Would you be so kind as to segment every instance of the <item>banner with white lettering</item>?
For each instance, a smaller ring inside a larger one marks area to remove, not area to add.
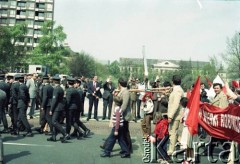
[[[223,109],[217,107],[206,103],[202,104],[200,104],[199,118],[198,119],[199,123],[208,133],[210,135],[217,138],[229,140],[234,141],[240,143],[240,106],[235,106],[237,105],[230,104],[227,108]]]

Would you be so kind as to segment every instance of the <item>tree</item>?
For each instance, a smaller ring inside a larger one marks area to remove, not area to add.
[[[55,27],[55,22],[53,21],[49,21],[45,22],[41,30],[41,32],[43,36],[40,38],[38,46],[34,49],[33,53],[29,61],[29,63],[34,64],[46,65],[49,69],[51,74],[68,73],[69,71],[66,66],[67,64],[66,58],[63,58],[70,55],[70,50],[64,47],[63,44],[67,36],[66,35],[63,30],[63,27],[59,25],[59,26]]]
[[[82,51],[82,52],[74,54],[75,55],[71,56],[69,61],[68,66],[70,70],[71,73],[76,76],[80,76],[83,75],[87,77],[93,77],[95,75],[96,71],[96,66],[94,58],[88,54]]]
[[[240,33],[238,32],[236,32],[232,38],[227,38],[227,43],[226,41],[227,47],[226,52],[221,55],[223,60],[227,65],[228,67],[229,77],[232,78],[239,78],[240,76]]]
[[[11,27],[6,27],[0,26],[0,54],[1,58],[0,65],[2,67],[8,68],[12,70],[15,70],[16,67],[21,66],[24,64],[26,53],[25,44],[19,44],[19,42],[23,42],[24,43],[25,34],[27,33],[27,28],[26,24],[16,24],[15,26]]]

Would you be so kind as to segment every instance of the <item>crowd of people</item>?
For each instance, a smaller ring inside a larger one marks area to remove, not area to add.
[[[25,131],[24,136],[29,137],[33,136],[32,129],[29,124],[28,119],[34,118],[34,112],[38,107],[40,111],[40,126],[34,129],[40,133],[46,133],[51,136],[46,140],[56,142],[56,137],[58,133],[62,133],[61,141],[64,142],[74,137],[78,139],[89,135],[90,131],[80,119],[86,113],[87,121],[91,120],[92,114],[92,109],[94,106],[93,117],[96,121],[99,121],[98,112],[98,105],[101,98],[103,99],[103,113],[102,120],[108,119],[111,123],[112,131],[100,147],[104,150],[100,157],[109,157],[117,139],[121,149],[121,158],[130,158],[130,154],[133,152],[129,126],[129,121],[134,121],[141,120],[141,126],[144,139],[149,140],[153,132],[157,142],[157,149],[160,163],[167,163],[171,161],[170,157],[176,149],[176,143],[179,142],[182,149],[185,149],[189,159],[193,161],[193,147],[192,142],[196,137],[190,135],[186,123],[189,111],[187,104],[189,96],[181,87],[181,77],[175,74],[170,81],[164,81],[161,86],[160,79],[157,79],[153,82],[148,82],[147,79],[143,82],[136,78],[129,79],[119,78],[117,86],[113,84],[111,77],[107,78],[106,82],[99,82],[96,75],[89,81],[82,77],[63,77],[63,80],[58,76],[51,77],[46,75],[40,78],[36,73],[24,75],[17,74],[14,76],[0,74],[0,118],[4,128],[1,133],[10,133],[17,136],[21,131]],[[222,84],[218,83],[213,83],[213,88],[215,92],[215,96],[210,100],[207,95],[208,93],[204,83],[201,83],[200,100],[221,108],[227,107],[230,101],[222,90]],[[199,127],[199,135],[198,139],[205,139],[207,134],[203,128]],[[89,105],[88,112],[84,111],[84,105],[85,97],[89,98]],[[211,137],[210,142],[218,141],[223,143],[227,140]],[[7,111],[11,119],[11,125],[9,128],[6,116]],[[214,146],[210,146],[209,155],[213,156]],[[231,148],[229,144],[224,144],[223,148],[226,150]],[[154,131],[152,128],[152,120],[155,125]],[[64,121],[66,125],[66,129],[62,127]],[[74,130],[71,134],[71,126]],[[239,100],[236,95],[235,100]],[[30,108],[28,113],[27,108]]]

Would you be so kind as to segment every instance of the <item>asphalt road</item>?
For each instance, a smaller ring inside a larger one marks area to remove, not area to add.
[[[141,125],[140,121],[130,123],[130,129],[133,145],[133,153],[130,159],[122,159],[119,154],[120,148],[117,142],[113,150],[111,158],[103,158],[99,155],[103,152],[99,146],[103,143],[103,139],[109,135],[111,128],[109,128],[109,121],[101,121],[102,106],[102,102],[100,100],[99,107],[99,111],[100,121],[91,120],[84,123],[91,131],[91,135],[87,138],[79,140],[73,138],[66,143],[56,142],[51,142],[47,141],[48,136],[34,132],[34,137],[27,137],[25,138],[20,135],[18,136],[13,136],[9,134],[2,134],[3,143],[4,151],[4,163],[11,164],[138,164],[142,163],[143,147],[142,140]],[[36,118],[29,120],[30,123],[33,128],[38,126],[39,118],[39,111],[36,111],[35,116]],[[200,156],[200,163],[207,164],[212,162],[209,162],[206,156]],[[221,150],[220,148],[215,155],[215,158],[218,158],[218,155]],[[224,163],[219,160],[215,163]],[[86,107],[85,111],[87,111],[87,100],[86,103]],[[0,130],[4,128],[0,125]],[[81,120],[85,121],[86,117]],[[153,124],[152,129],[155,128]],[[58,138],[61,136],[60,134]],[[202,148],[200,152],[203,150]]]

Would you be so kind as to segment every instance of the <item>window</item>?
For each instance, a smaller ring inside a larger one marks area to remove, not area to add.
[[[7,19],[3,18],[1,18],[0,21],[0,23],[7,24]]]
[[[46,12],[46,17],[48,18],[52,18],[52,13],[48,12],[47,14]]]
[[[53,5],[51,4],[47,4],[47,8],[48,10],[52,10],[53,9]]]
[[[7,10],[5,9],[1,9],[0,12],[0,14],[7,14]]]
[[[34,8],[35,6],[35,4],[31,2],[28,2],[27,5],[29,8]]]
[[[16,24],[21,24],[25,23],[25,19],[17,19],[16,22]]]
[[[27,15],[31,17],[34,17],[34,11],[28,11],[28,14]]]
[[[29,25],[33,25],[34,21],[32,20],[26,20],[26,23]]]
[[[44,12],[40,12],[36,11],[35,14],[35,16],[44,17],[45,15],[45,13]]]
[[[9,19],[9,24],[15,24],[15,19]]]
[[[39,38],[34,38],[34,43],[39,43]]]
[[[16,1],[10,1],[10,6],[16,7]]]
[[[35,21],[35,25],[37,25],[42,26],[44,22],[42,21]]]
[[[28,33],[29,35],[33,35],[33,29],[28,29]]]
[[[45,4],[43,3],[36,3],[36,8],[43,9],[45,9]]]
[[[24,2],[18,2],[17,5],[17,7],[26,7],[26,3]]]
[[[34,34],[41,35],[41,31],[37,29],[38,30],[34,30]]]
[[[33,43],[33,38],[27,38],[27,43]]]
[[[15,17],[16,11],[17,10],[9,10],[9,14],[12,15],[14,15]]]

